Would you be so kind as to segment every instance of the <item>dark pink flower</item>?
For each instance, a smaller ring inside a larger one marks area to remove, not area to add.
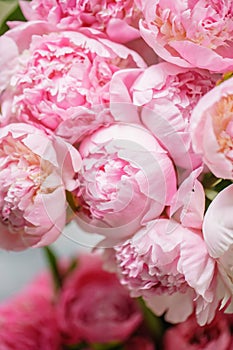
[[[227,321],[226,317],[220,313],[216,317],[210,324],[202,327],[198,325],[194,317],[190,317],[187,321],[169,329],[165,334],[164,339],[164,350],[171,350],[175,349],[184,350],[199,350],[203,349],[208,350],[231,350],[230,343],[231,345],[231,336],[229,327]]]
[[[22,293],[7,303],[0,306],[0,350],[60,350],[60,336],[57,323],[55,310],[53,302],[53,292],[50,279],[49,279],[48,275],[42,275],[37,279]]]
[[[135,330],[139,325],[142,319],[142,316],[135,301],[130,297],[128,293],[120,284],[116,276],[107,272],[102,270],[102,263],[100,258],[94,255],[80,256],[77,270],[65,281],[58,306],[58,320],[64,344],[73,344],[81,341],[105,343],[112,341],[125,341]]]

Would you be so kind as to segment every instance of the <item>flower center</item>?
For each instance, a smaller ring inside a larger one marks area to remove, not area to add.
[[[33,153],[19,140],[15,140],[9,136],[3,140],[0,149],[0,216],[2,223],[9,226],[9,230],[12,232],[19,230],[25,225],[29,226],[31,225],[24,217],[24,211],[31,203],[38,192],[43,192],[41,186],[45,179],[49,173],[49,167],[43,172],[43,166],[40,160],[40,157]]]
[[[160,37],[165,39],[166,42],[177,40],[175,41],[187,40],[212,49],[215,49],[220,46],[227,46],[227,43],[233,39],[233,25],[232,21],[233,9],[232,2],[228,1],[200,0],[192,1],[192,4],[183,4],[183,8],[178,9],[167,9],[167,5],[161,0],[156,8],[154,21],[151,22],[152,25],[156,25],[160,32]]]
[[[224,97],[223,97],[214,105],[213,110],[213,116],[212,118],[214,130],[219,146],[219,151],[225,154],[229,159],[233,160],[233,95],[229,95]]]
[[[154,294],[161,295],[166,294],[170,295],[177,292],[183,293],[187,290],[188,286],[182,273],[179,273],[174,266],[176,266],[176,262],[174,261],[169,265],[160,266],[155,263],[147,263],[150,259],[150,251],[145,254],[140,256],[136,251],[137,250],[128,243],[122,247],[116,248],[118,264],[121,268],[121,281],[128,286],[129,289],[136,292],[137,296],[148,294]]]

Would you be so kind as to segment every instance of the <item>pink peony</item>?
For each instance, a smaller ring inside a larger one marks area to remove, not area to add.
[[[123,244],[116,247],[116,259],[121,283],[129,289],[132,297],[137,297],[142,296],[151,310],[158,316],[165,314],[165,319],[170,322],[175,323],[184,321],[195,311],[196,317],[199,324],[203,325],[211,321],[219,304],[221,280],[217,273],[215,261],[209,255],[200,231],[188,229],[183,227],[177,222],[173,220],[163,219],[159,219],[149,223],[146,228],[141,229],[135,236]],[[222,296],[224,291],[221,290]]]
[[[150,220],[159,216],[166,205],[170,203],[172,197],[176,190],[176,175],[171,161],[163,149],[149,132],[141,126],[130,124],[119,123],[106,128],[100,129],[90,136],[84,139],[80,146],[80,153],[83,159],[83,167],[78,178],[80,182],[79,190],[75,194],[83,209],[77,213],[77,222],[88,231],[102,234],[108,239],[104,242],[112,246],[123,239],[132,235],[143,225]]]
[[[61,292],[59,302],[57,306],[58,319],[64,344],[73,344],[82,341],[90,342],[107,343],[113,341],[125,341],[137,328],[142,320],[142,316],[135,301],[129,296],[127,291],[121,286],[116,276],[107,272],[102,270],[102,263],[100,258],[96,255],[83,255],[79,257],[78,268],[66,279]]]
[[[49,133],[53,132],[73,143],[99,127],[112,122],[112,117],[106,108],[109,102],[109,83],[117,70],[128,67],[145,66],[144,62],[138,54],[122,45],[110,41],[101,37],[97,32],[93,33],[89,30],[85,30],[88,36],[80,32],[66,31],[46,34],[49,30],[43,22],[29,22],[10,30],[0,38],[0,44],[7,46],[12,52],[11,64],[5,64],[9,57],[9,53],[4,54],[0,62],[0,67],[3,75],[8,77],[8,81],[0,83],[2,111],[2,124],[17,120],[33,124],[44,129]]]
[[[140,27],[141,35],[160,57],[172,63],[185,67],[196,67],[208,69],[217,72],[225,72],[233,69],[233,57],[232,53],[233,43],[233,5],[231,0],[219,0],[221,1],[209,0],[176,1],[170,0],[136,0],[144,15],[144,20],[140,22]]]
[[[230,185],[218,194],[209,206],[204,218],[203,227],[204,238],[208,248],[210,255],[215,258],[218,263],[218,267],[224,279],[230,290],[231,297],[233,294],[233,262],[232,258],[233,250],[233,219],[232,215],[233,199],[233,185]],[[229,306],[229,311],[233,312],[233,300]]]
[[[135,5],[133,0],[120,0],[116,1],[110,0],[86,0],[82,1],[78,0],[34,0],[30,2],[24,1],[20,1],[21,9],[28,20],[46,20],[62,29],[69,29],[76,30],[82,27],[91,27],[106,33],[111,40],[119,42],[126,42],[140,36],[138,29],[138,22],[141,17],[141,13]]]
[[[0,348],[6,350],[60,350],[60,336],[57,323],[55,310],[52,298],[52,291],[49,279],[40,277],[23,292],[19,295],[5,304],[0,305]]]
[[[201,97],[209,91],[215,85],[218,75],[211,75],[208,71],[200,70],[192,70],[178,67],[169,63],[164,62],[151,66],[145,70],[133,69],[121,70],[114,75],[110,85],[111,111],[116,121],[140,123],[147,127],[162,144],[173,159],[176,165],[188,169],[192,169],[199,165],[202,160],[193,151],[191,142],[190,131],[190,117],[193,109]]]
[[[184,350],[217,350],[215,349],[224,350],[230,350],[233,348],[230,346],[231,340],[231,335],[229,326],[227,321],[223,314],[219,313],[213,321],[208,325],[201,327],[196,323],[195,317],[191,317],[186,321],[178,325],[167,330],[164,337],[163,348],[165,350],[171,350],[175,349]]]
[[[70,145],[65,143],[62,139],[56,138],[50,138],[43,132],[33,126],[21,123],[16,124],[10,124],[0,130],[0,247],[6,249],[15,250],[19,250],[27,248],[31,246],[38,247],[50,244],[58,237],[64,227],[66,220],[66,201],[65,190],[73,191],[78,184],[74,177],[76,173],[81,168],[81,159],[78,152]]]
[[[232,115],[233,97],[233,80],[231,78],[217,86],[202,97],[196,107],[194,108],[191,119],[191,130],[194,150],[202,156],[204,162],[215,175],[222,178],[233,179],[233,119]]]

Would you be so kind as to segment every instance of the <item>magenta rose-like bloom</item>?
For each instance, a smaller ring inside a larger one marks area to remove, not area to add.
[[[36,247],[47,245],[53,242],[59,235],[64,227],[66,220],[66,199],[65,190],[73,191],[78,184],[74,177],[76,173],[81,167],[81,159],[78,151],[61,139],[57,138],[50,138],[42,131],[32,126],[21,123],[16,124],[10,124],[0,130],[0,244],[1,248],[13,250],[21,250],[31,246]]]
[[[111,246],[125,238],[132,235],[143,225],[150,220],[159,217],[165,206],[169,204],[176,190],[176,176],[173,165],[166,152],[146,129],[137,125],[120,123],[101,129],[84,139],[80,146],[79,150],[83,160],[83,166],[79,176],[80,185],[75,194],[82,208],[77,214],[77,222],[89,232],[98,233],[106,237],[105,243]]]
[[[231,297],[232,297],[233,293],[233,262],[232,258],[233,250],[233,220],[232,216],[233,200],[233,185],[230,185],[218,194],[212,202],[208,208],[205,215],[203,224],[203,228],[204,238],[208,248],[210,255],[215,258],[218,263],[218,268],[224,279],[229,288]],[[233,312],[233,300],[228,308],[229,312]]]
[[[49,278],[40,276],[39,279],[32,283],[26,290],[16,297],[1,305],[0,306],[0,348],[6,350],[60,350],[60,335],[56,317],[56,312],[52,298],[53,290]]]
[[[229,79],[214,88],[201,98],[199,102],[193,111],[191,119],[191,130],[194,150],[202,156],[204,162],[216,176],[222,178],[233,179],[233,118],[232,114],[233,100],[233,79]]]
[[[144,62],[138,54],[122,45],[102,38],[97,33],[93,34],[89,31],[87,36],[79,32],[65,31],[47,34],[49,26],[42,22],[28,22],[8,31],[0,40],[0,47],[9,47],[11,54],[7,53],[3,55],[0,64],[1,71],[6,79],[0,82],[2,113],[2,124],[15,120],[33,124],[44,129],[49,133],[54,132],[72,142],[78,141],[86,134],[96,129],[100,126],[112,122],[112,117],[106,108],[109,102],[109,83],[113,75],[117,70],[128,67],[145,66]]]
[[[172,350],[175,348],[181,350],[202,350],[200,349],[213,350],[217,349],[226,350],[231,350],[231,335],[227,320],[223,314],[219,313],[212,322],[208,325],[201,327],[196,323],[195,317],[191,316],[187,321],[171,328],[167,330],[164,336],[163,346],[164,350]]]
[[[138,22],[141,17],[141,12],[136,6],[133,0],[122,0],[118,1],[110,0],[66,0],[34,0],[30,2],[24,1],[19,1],[24,14],[28,20],[46,20],[51,23],[58,26],[58,28],[76,30],[81,27],[90,27],[106,33],[111,40],[119,42],[126,42],[140,36],[138,29]]]
[[[136,235],[123,244],[116,247],[116,259],[121,283],[129,289],[133,297],[142,296],[151,310],[159,316],[165,313],[165,319],[170,322],[175,323],[182,322],[195,311],[196,317],[200,325],[210,322],[213,318],[219,303],[220,295],[224,296],[224,289],[220,291],[220,278],[217,273],[215,261],[209,255],[204,241],[199,231],[182,227],[179,223],[173,220],[163,219],[159,219],[149,223],[146,228],[141,229]]]
[[[172,63],[185,67],[194,67],[205,68],[217,72],[223,72],[233,69],[233,58],[232,54],[233,42],[233,8],[232,1],[228,0],[219,0],[221,1],[209,0],[175,1],[170,0],[136,0],[144,15],[144,19],[140,24],[141,35],[160,57]]]
[[[107,343],[113,341],[124,341],[130,337],[142,321],[142,315],[135,300],[131,298],[126,290],[120,284],[115,274],[108,273],[102,269],[102,262],[99,256],[93,255],[84,255],[79,257],[78,267],[65,281],[57,307],[58,319],[64,344],[72,344],[84,341],[88,342]]]
[[[140,123],[147,127],[163,145],[173,159],[176,165],[187,169],[194,169],[200,162],[200,157],[193,153],[190,134],[190,117],[193,109],[201,97],[214,87],[217,79],[218,75],[211,75],[208,71],[197,69],[192,70],[178,67],[169,63],[164,62],[159,64],[151,66],[144,70],[134,69],[123,70],[116,73],[112,79],[110,87],[111,111],[116,121]]]

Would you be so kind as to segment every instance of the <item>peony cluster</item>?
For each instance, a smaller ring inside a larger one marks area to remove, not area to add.
[[[134,350],[143,346],[150,350],[155,349],[149,335],[141,330],[141,325],[143,318],[142,310],[137,302],[129,296],[127,290],[122,287],[115,275],[103,270],[101,258],[97,255],[80,255],[76,262],[78,266],[71,272],[67,273],[67,263],[62,262],[60,268],[63,279],[62,289],[58,293],[54,292],[53,283],[50,275],[47,271],[38,276],[25,290],[0,306],[0,348],[6,350],[20,349],[25,350],[60,350],[66,348],[76,348],[95,349],[94,344],[104,345],[114,343],[123,350],[123,344],[127,350]],[[93,294],[95,290],[94,298],[90,298]]]
[[[91,237],[99,233],[101,240],[94,248],[101,248],[106,269],[115,272],[125,291],[111,275],[95,272],[99,265],[94,263],[86,278],[85,263],[71,282],[66,281],[62,290],[58,322],[66,343],[112,341],[126,342],[139,323],[140,317],[132,298],[140,297],[154,314],[172,323],[187,322],[176,329],[181,339],[177,343],[184,341],[186,328],[197,321],[200,327],[210,327],[210,339],[222,338],[212,334],[212,322],[217,322],[221,334],[223,321],[214,321],[219,312],[233,313],[233,221],[231,213],[233,206],[233,12],[232,1],[199,0],[181,1],[157,0],[113,1],[33,0],[19,2],[27,22],[9,22],[10,28],[0,38],[0,185],[0,248],[17,250],[48,245],[57,239],[66,224],[73,220],[77,227],[75,241],[80,243],[80,227]],[[125,345],[126,349],[147,346],[142,336],[137,334]],[[100,339],[105,307],[108,311],[105,340]],[[100,282],[103,278],[107,281],[103,291]],[[171,340],[168,332],[167,349]]]

